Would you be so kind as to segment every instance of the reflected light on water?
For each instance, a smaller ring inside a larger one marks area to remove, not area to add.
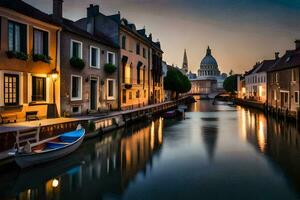
[[[153,120],[151,126],[151,131],[150,140],[151,150],[155,149],[154,148],[154,144],[155,140],[154,142],[155,136],[155,124]]]
[[[158,136],[159,144],[162,144],[163,140],[163,118],[161,118],[159,119],[159,123]]]
[[[243,108],[241,111],[241,124],[240,122],[241,126],[241,130],[240,135],[243,141],[246,141],[247,139],[246,122],[247,124],[246,119],[246,112]],[[248,118],[249,120],[249,117]]]
[[[258,138],[258,144],[261,151],[264,152],[265,150],[266,141],[264,129],[264,122],[262,118],[263,117],[259,117],[259,124],[258,131],[258,135],[257,140]]]

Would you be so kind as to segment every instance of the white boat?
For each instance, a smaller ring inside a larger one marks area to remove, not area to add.
[[[48,162],[61,158],[73,152],[82,144],[85,134],[85,129],[79,127],[77,130],[60,135],[34,144],[28,144],[24,147],[22,151],[18,151],[15,155],[15,160],[18,165],[22,168],[26,168],[32,166]]]

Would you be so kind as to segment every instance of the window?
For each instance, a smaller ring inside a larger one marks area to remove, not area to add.
[[[82,77],[73,75],[71,77],[71,100],[81,100],[82,98]]]
[[[140,44],[138,42],[136,45],[136,54],[139,55],[140,55]]]
[[[90,67],[99,68],[100,68],[100,49],[95,47],[92,47],[91,45],[90,50]]]
[[[107,82],[107,96],[109,100],[112,99],[114,99],[114,90],[115,90],[114,88],[115,84],[115,80],[111,79],[108,79]]]
[[[48,46],[49,42],[48,37],[48,32],[39,30],[38,29],[34,29],[34,42],[33,47],[34,45],[33,53],[36,54],[40,54],[49,56],[48,55]]]
[[[125,78],[124,82],[127,84],[131,84],[131,65],[127,64],[125,66]]]
[[[125,103],[126,103],[126,89],[123,89],[122,94],[122,102]]]
[[[11,51],[27,53],[27,27],[26,25],[11,21],[9,21],[8,24],[8,43],[9,51]]]
[[[44,77],[40,77],[32,76],[32,101],[46,101],[46,78]]]
[[[294,69],[292,69],[292,81],[295,82],[296,80],[296,70]]]
[[[122,49],[126,49],[126,36],[122,36]]]
[[[279,75],[276,71],[275,76],[275,81],[277,84],[279,77]]]
[[[71,58],[74,57],[81,58],[82,60],[82,43],[78,41],[72,40],[71,41],[71,54],[70,52]]]
[[[72,108],[72,113],[77,114],[81,112],[81,110],[79,106],[75,106],[73,107]]]
[[[145,99],[147,95],[147,91],[145,90],[144,90],[144,97]]]
[[[147,58],[147,52],[145,48],[143,48],[143,57],[146,58]]]
[[[107,52],[107,63],[115,65],[115,53],[111,52]]]
[[[132,92],[129,92],[129,99],[132,100]]]
[[[295,95],[294,99],[295,97],[295,103],[298,104],[299,104],[299,91],[296,91],[294,95]]]
[[[4,103],[6,106],[13,105],[18,105],[19,103],[19,77],[18,75],[10,74],[4,74]]]
[[[277,95],[276,90],[273,90],[273,99],[276,100],[277,100]]]

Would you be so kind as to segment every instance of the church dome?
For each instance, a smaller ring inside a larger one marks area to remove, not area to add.
[[[200,70],[199,68],[198,75],[201,76],[218,76],[220,75],[220,71],[219,71],[217,62],[215,58],[212,55],[210,47],[208,47],[206,55],[202,60],[200,66]]]

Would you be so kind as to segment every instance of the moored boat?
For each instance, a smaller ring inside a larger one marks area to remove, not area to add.
[[[15,154],[15,160],[18,165],[22,168],[26,168],[32,166],[48,162],[61,158],[73,152],[82,144],[85,134],[85,129],[81,128],[77,128],[77,130],[71,132],[65,133],[50,139],[33,144],[28,144],[20,151]]]

